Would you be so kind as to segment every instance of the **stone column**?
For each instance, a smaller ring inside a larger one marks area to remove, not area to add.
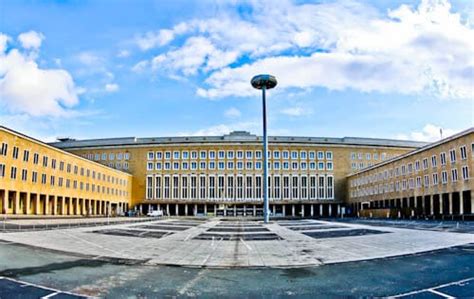
[[[443,210],[443,198],[442,194],[439,194],[439,198],[440,214],[442,215],[444,211]]]
[[[254,205],[253,208],[253,216],[256,216],[256,205]]]
[[[296,205],[292,204],[292,217],[295,217],[295,206]]]
[[[328,210],[329,216],[332,216],[332,204],[329,204]]]
[[[274,204],[272,207],[273,216],[275,216],[276,212],[276,207]]]
[[[471,214],[474,214],[474,190],[471,190],[470,193],[471,209]]]
[[[175,204],[175,215],[178,216],[179,212],[179,208],[178,204]]]
[[[188,204],[185,204],[185,216],[188,216]]]
[[[286,217],[286,205],[283,205],[282,208],[283,217]]]
[[[315,205],[311,204],[310,209],[310,216],[313,217],[314,215],[314,206]]]
[[[4,191],[4,195],[2,199],[1,198],[2,202],[2,211],[0,211],[3,214],[7,214],[8,206],[8,200],[9,194],[9,190],[5,189]]]
[[[20,213],[19,205],[20,203],[20,193],[19,191],[15,191],[14,203],[13,210],[13,214],[17,214],[16,215]]]
[[[207,216],[207,204],[204,204],[204,215]]]
[[[197,204],[194,204],[193,216],[197,216],[197,212],[198,208],[197,209]]]
[[[243,206],[244,214],[246,216],[247,216],[246,211],[246,205]]]
[[[50,215],[49,200],[49,195],[45,195],[45,207],[44,214],[46,215]]]
[[[452,215],[453,213],[453,199],[452,192],[451,192],[449,193],[448,194],[448,199],[449,211],[449,215]]]
[[[305,207],[303,203],[301,206],[301,217],[305,217]]]
[[[430,215],[434,215],[434,200],[433,196],[434,197],[433,195],[429,195],[430,205]]]
[[[337,216],[340,216],[341,214],[341,208],[339,203],[337,206]]]
[[[26,196],[25,205],[26,213],[24,214],[28,215],[32,213],[30,213],[31,200],[32,198],[31,193],[28,192]]]
[[[463,198],[463,192],[464,191],[460,190],[459,195],[459,213],[460,215],[464,215],[464,211]]]
[[[237,209],[235,204],[234,206],[234,217],[238,216],[237,215]]]
[[[41,195],[40,194],[36,194],[35,203],[35,214],[38,215],[40,214],[40,199]]]
[[[323,206],[324,205],[320,204],[319,209],[319,216],[322,216],[323,214]]]

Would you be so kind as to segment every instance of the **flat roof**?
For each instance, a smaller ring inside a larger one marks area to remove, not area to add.
[[[253,143],[262,141],[262,137],[243,131],[235,131],[228,134],[220,136],[188,136],[166,137],[148,137],[144,138],[132,137],[115,138],[93,139],[78,140],[67,138],[62,138],[61,141],[50,143],[50,145],[64,149],[97,147],[151,145],[182,144],[205,143]],[[386,139],[371,138],[349,137],[336,138],[334,137],[308,137],[286,136],[268,136],[269,143],[310,144],[333,145],[379,146],[392,147],[418,148],[426,145],[428,143],[415,141]]]
[[[388,164],[408,157],[417,154],[435,147],[449,142],[456,139],[461,138],[470,134],[474,132],[474,127],[470,128],[453,135],[435,142],[427,144],[424,146],[417,149],[401,155],[387,160],[376,164],[353,173],[347,176],[348,177],[354,176],[374,169],[384,166]]]

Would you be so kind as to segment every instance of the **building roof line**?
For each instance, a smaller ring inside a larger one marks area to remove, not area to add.
[[[474,132],[474,126],[455,134],[445,138],[432,143],[430,143],[424,146],[409,152],[393,158],[387,160],[376,164],[353,173],[350,174],[346,177],[350,177],[378,168],[388,164],[422,152],[451,141],[468,135]]]

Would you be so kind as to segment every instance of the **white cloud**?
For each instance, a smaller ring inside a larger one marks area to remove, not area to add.
[[[121,58],[125,58],[130,56],[131,52],[130,54],[130,51],[126,50],[122,50],[117,53],[117,57]]]
[[[296,107],[290,107],[282,109],[280,112],[281,113],[288,116],[295,117],[303,116],[312,114],[312,110],[298,106],[294,106]]]
[[[423,141],[428,142],[432,142],[437,141],[441,139],[441,129],[442,131],[442,137],[445,138],[455,134],[459,132],[459,131],[447,128],[443,128],[432,124],[427,124],[420,130],[414,131],[407,134],[402,133],[395,136],[396,139],[407,140]]]
[[[102,64],[102,60],[100,57],[93,53],[89,52],[82,52],[77,55],[77,59],[83,64],[89,66],[96,66]]]
[[[0,55],[1,55],[6,51],[7,47],[7,43],[9,42],[10,38],[10,37],[2,33],[0,33]]]
[[[114,83],[109,83],[111,84],[106,84],[105,87],[105,91],[110,93],[115,92],[119,90],[119,85]]]
[[[22,52],[17,49],[12,49],[7,52],[0,52],[0,104],[4,106],[12,113],[25,113],[34,116],[69,116],[75,113],[70,109],[79,102],[75,85],[71,76],[68,72],[62,69],[44,69],[40,68],[35,60],[37,55],[30,55]],[[19,35],[23,37],[23,47],[31,49],[37,50],[36,44],[23,35]]]
[[[184,132],[178,133],[175,135],[182,136],[219,136],[223,135],[228,134],[233,131],[241,131],[256,132],[261,130],[261,124],[257,122],[249,121],[241,122],[227,124],[223,124],[215,125],[205,128],[203,128],[193,132]]]
[[[30,32],[21,33],[18,37],[18,39],[24,49],[39,49],[44,39],[44,35],[35,31],[28,31]]]
[[[148,67],[149,63],[146,59],[135,64],[131,69],[133,72],[137,72],[138,73],[142,72]]]
[[[229,118],[239,118],[241,115],[241,111],[234,107],[232,107],[230,108],[224,112],[224,115]]]
[[[173,45],[150,60],[154,70],[168,76],[178,74],[192,76],[203,73],[206,77],[205,85],[197,88],[196,92],[199,96],[213,98],[231,96],[248,96],[253,94],[247,80],[257,73],[269,72],[277,76],[280,83],[277,89],[323,87],[333,90],[353,89],[364,92],[373,92],[411,94],[427,94],[443,98],[473,98],[474,90],[473,74],[474,70],[474,29],[464,22],[458,13],[454,13],[448,0],[422,0],[417,7],[402,5],[395,9],[382,14],[372,7],[352,1],[338,1],[327,3],[297,5],[282,1],[275,7],[268,7],[266,1],[252,2],[254,12],[243,18],[231,13],[224,13],[218,17],[204,20],[196,19],[155,34],[148,34],[149,40],[146,49],[171,44]],[[248,63],[242,65],[242,57],[250,58]],[[305,53],[300,55],[288,54],[294,52]]]

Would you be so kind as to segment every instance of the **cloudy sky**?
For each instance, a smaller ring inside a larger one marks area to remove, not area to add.
[[[458,0],[388,1],[271,1],[212,1],[208,0],[130,1],[36,1],[0,0],[0,124],[48,141],[60,136],[87,138],[134,136],[207,135],[225,134],[233,130],[245,130],[261,134],[261,108],[260,93],[250,87],[249,79],[257,73],[270,73],[278,77],[278,86],[268,94],[269,132],[274,135],[355,136],[426,140],[437,140],[442,127],[446,136],[474,125],[474,7],[470,1]]]

